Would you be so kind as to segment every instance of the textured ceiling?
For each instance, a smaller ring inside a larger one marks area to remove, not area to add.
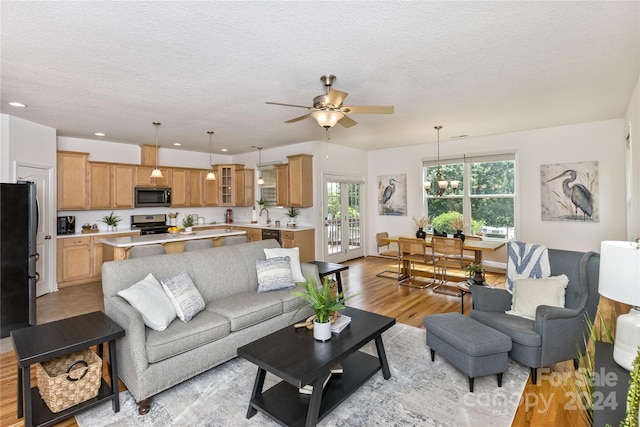
[[[311,119],[285,125],[284,121],[307,113],[305,109],[268,105],[264,101],[311,105],[314,97],[324,92],[319,76],[330,73],[338,76],[334,88],[350,93],[344,105],[395,105],[394,115],[351,115],[359,124],[348,129],[337,125],[331,131],[332,143],[364,149],[420,144],[437,139],[433,126],[442,124],[441,140],[463,135],[478,136],[622,117],[640,73],[640,1],[548,2],[374,2],[217,2],[91,2],[28,2],[3,0],[1,4],[1,112],[58,129],[58,135],[94,139],[94,131],[106,132],[105,140],[137,144],[154,144],[154,121],[160,121],[159,144],[166,147],[177,141],[187,150],[208,151],[207,130],[214,130],[213,149],[228,148],[231,154],[253,150],[251,146],[271,147],[325,138],[325,131]],[[20,110],[6,105],[10,101],[21,101],[29,106]]]

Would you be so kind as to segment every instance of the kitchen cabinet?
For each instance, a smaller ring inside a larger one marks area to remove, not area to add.
[[[315,230],[311,229],[306,230],[295,231],[287,230],[281,231],[282,248],[289,248],[298,247],[300,255],[300,262],[309,262],[315,260]]]
[[[288,186],[289,202],[288,206],[301,207],[309,207],[313,206],[313,184],[312,155],[304,154],[287,156],[289,165],[288,172]]]
[[[238,185],[238,178],[236,171],[244,170],[244,166],[239,164],[219,164],[213,166],[214,173],[216,174],[219,192],[218,199],[218,206],[238,206],[236,202],[238,198],[238,194],[236,188]]]
[[[235,193],[235,206],[253,206],[255,197],[254,184],[254,169],[249,169],[239,168],[235,170],[235,181],[234,185]]]
[[[182,169],[173,169],[170,171],[171,175],[171,207],[183,207],[187,206],[187,195],[188,189],[187,185],[188,175],[186,170]]]
[[[112,180],[112,207],[116,209],[129,209],[134,207],[134,189],[135,165],[115,164],[113,165]]]
[[[276,165],[276,201],[278,206],[309,207],[313,206],[313,176],[312,155],[304,154],[288,156],[288,164]]]
[[[165,167],[159,167],[160,171],[162,172],[163,178],[151,178],[151,174],[155,166],[136,166],[136,173],[135,186],[158,187],[171,187],[171,174],[169,169]]]
[[[92,274],[91,237],[72,237],[57,240],[57,272],[56,277],[59,286],[64,287],[72,284],[87,283],[91,281]]]
[[[88,192],[87,183],[89,178],[88,173],[88,159],[89,153],[62,151],[57,151],[57,210],[83,210],[88,208]]]
[[[89,170],[90,194],[89,209],[107,209],[113,207],[112,198],[112,164],[107,163],[89,162]]]
[[[262,229],[258,228],[248,227],[232,227],[237,230],[244,231],[248,234],[246,234],[247,239],[249,242],[253,242],[262,240]]]
[[[205,180],[203,183],[203,202],[204,206],[219,206],[219,187],[217,179],[216,180],[208,181]],[[216,179],[218,175],[215,170]],[[207,171],[205,174],[209,172]]]
[[[187,205],[193,207],[203,206],[203,188],[207,172],[202,170],[188,170],[188,190]]]

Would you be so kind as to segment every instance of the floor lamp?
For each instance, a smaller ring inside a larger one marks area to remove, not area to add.
[[[616,241],[601,241],[599,288],[599,294],[610,299],[633,306],[627,314],[620,315],[617,320],[613,357],[617,364],[631,372],[632,364],[637,355],[640,344],[640,238],[636,242]]]

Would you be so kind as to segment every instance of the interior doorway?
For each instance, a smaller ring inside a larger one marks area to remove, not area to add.
[[[22,180],[36,182],[36,187],[38,210],[37,243],[37,253],[39,254],[36,264],[37,279],[36,284],[36,296],[40,296],[57,290],[57,286],[55,280],[55,259],[54,255],[56,247],[53,230],[56,213],[54,209],[53,174],[53,168],[49,167],[28,165],[26,164],[16,164],[16,181]]]
[[[364,256],[362,237],[363,226],[361,222],[363,217],[362,209],[363,181],[347,177],[331,176],[324,176],[324,225],[323,229],[324,249],[324,259],[329,262],[334,262],[338,263]]]

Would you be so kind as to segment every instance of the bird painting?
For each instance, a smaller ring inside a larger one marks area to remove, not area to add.
[[[597,207],[594,199],[593,188],[597,175],[597,162],[584,162],[590,164],[595,164],[595,169],[588,170],[580,172],[574,168],[567,168],[558,173],[558,170],[548,174],[544,179],[543,184],[549,186],[552,182],[562,179],[561,184],[562,191],[555,190],[551,187],[551,193],[555,200],[550,202],[560,206],[560,212],[555,212],[555,217],[549,219],[556,219],[578,221],[590,221],[597,220]],[[567,164],[565,165],[554,165],[557,166],[571,166]],[[543,220],[545,210],[543,205]],[[549,180],[548,176],[552,176]]]
[[[391,176],[382,176],[378,177],[379,205],[379,215],[406,215],[406,190],[404,184],[405,180],[401,179],[401,177],[397,175]]]

